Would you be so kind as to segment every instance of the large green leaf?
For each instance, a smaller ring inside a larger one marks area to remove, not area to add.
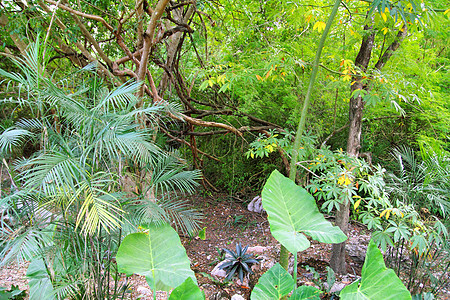
[[[151,288],[155,286],[157,290],[169,290],[178,286],[190,276],[196,282],[194,273],[190,268],[190,263],[185,250],[181,243],[177,233],[170,225],[165,224],[160,226],[152,225],[149,227],[148,232],[142,233],[134,233],[126,236],[119,248],[116,258],[119,271],[129,275],[134,273],[145,276]]]
[[[322,292],[318,289],[312,286],[301,286],[296,289],[293,293],[289,299],[292,300],[320,300],[320,295]]]
[[[54,290],[49,276],[46,269],[43,259],[39,258],[40,259],[33,259],[28,267],[26,275],[29,279],[29,300],[55,300]]]
[[[184,282],[172,291],[170,295],[169,300],[204,300],[205,298],[203,291],[201,291],[197,284],[193,281],[191,277],[188,277]]]
[[[268,214],[268,218],[272,235],[285,247],[293,254],[306,249],[311,245],[303,233],[308,235],[318,241],[325,243],[341,243],[347,239],[346,235],[337,227],[328,222],[319,211],[313,197],[304,189],[298,186],[275,169],[267,181],[262,192],[263,206]]]
[[[294,287],[294,280],[290,274],[278,263],[261,276],[257,284],[254,288],[251,294],[251,300],[264,300],[279,299],[287,295],[291,292]]]
[[[372,239],[369,244],[366,257],[361,274],[361,283],[357,281],[346,287],[340,292],[340,298],[346,300],[361,300],[366,299],[375,300],[382,299],[386,300],[393,299],[398,300],[411,299],[411,295],[392,269],[387,269],[384,262],[381,252],[373,241]]]

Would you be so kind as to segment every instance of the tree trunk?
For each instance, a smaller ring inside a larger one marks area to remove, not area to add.
[[[357,157],[360,147],[364,102],[361,96],[359,95],[355,97],[351,97],[349,107],[349,134],[347,144],[347,153],[351,156]],[[365,26],[365,30],[369,32],[363,39],[361,45],[360,50],[355,60],[355,66],[360,68],[360,69],[365,72],[370,61],[374,40],[374,33],[370,32],[372,27]],[[336,273],[345,274],[347,273],[345,256],[346,253],[345,248],[346,242],[338,244],[333,244],[332,249],[332,255],[330,261],[330,266]],[[350,210],[350,202],[340,204],[340,207],[336,215],[336,225],[346,234],[348,234],[348,226]],[[352,79],[354,83],[351,86],[351,93],[358,89],[362,90],[368,88],[361,83],[361,75],[355,74]]]
[[[358,157],[359,151],[361,147],[360,143],[361,139],[363,111],[364,107],[364,102],[361,96],[357,96],[351,97],[349,107],[349,134],[347,144],[347,153],[351,156]],[[373,28],[366,25],[364,29],[368,32],[363,38],[359,52],[355,60],[355,66],[365,73],[371,60],[375,34],[371,29]],[[399,47],[404,38],[407,36],[407,27],[403,26],[399,31],[396,37],[389,47],[383,52],[373,69],[381,70],[394,53]],[[345,242],[340,244],[333,244],[332,249],[332,255],[330,261],[330,266],[335,272],[343,274],[347,273],[346,269],[345,252]],[[336,224],[346,235],[348,232],[348,225],[350,209],[350,203],[342,203],[336,215]],[[362,77],[361,74],[355,74],[352,79],[351,91],[352,95],[355,90],[362,90],[369,91],[369,86],[361,82]]]

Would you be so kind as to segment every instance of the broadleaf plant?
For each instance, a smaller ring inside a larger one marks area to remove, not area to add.
[[[257,300],[280,299],[288,295],[295,287],[295,282],[291,275],[278,263],[266,272],[266,273],[261,276],[257,284],[254,288],[251,294],[251,300]],[[319,294],[320,296],[321,291],[315,287],[307,286],[303,286],[295,289],[290,298],[298,300],[307,299],[320,299]]]
[[[180,285],[189,277],[196,283],[194,272],[190,268],[190,262],[178,236],[175,230],[168,224],[159,226],[153,224],[144,232],[134,233],[126,236],[119,248],[116,258],[118,266],[120,272],[130,275],[134,273],[145,276],[155,296],[156,290],[163,290],[167,291]]]
[[[357,281],[346,287],[341,291],[340,296],[341,299],[350,300],[361,300],[369,299],[376,300],[380,299],[387,300],[391,299],[402,300],[412,299],[410,293],[392,269],[386,268],[381,252],[378,248],[373,240],[371,240],[368,247],[366,257],[361,274],[361,280]]]
[[[320,242],[327,243],[341,243],[347,239],[346,235],[337,227],[328,222],[319,211],[312,195],[276,170],[274,170],[267,181],[262,192],[263,206],[268,214],[268,218],[272,235],[285,247],[292,253],[306,250],[310,244],[305,234]]]
[[[202,300],[206,299],[204,293],[193,280],[190,276],[184,282],[172,291],[170,295],[169,300]]]

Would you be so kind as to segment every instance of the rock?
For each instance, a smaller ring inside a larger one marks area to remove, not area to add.
[[[216,265],[211,272],[211,275],[217,277],[215,278],[220,277],[225,278],[226,276],[226,271],[223,270],[219,268],[221,265],[228,261],[229,260],[224,260]]]
[[[239,294],[236,294],[232,296],[231,299],[232,300],[245,300],[245,298]]]
[[[338,292],[342,290],[346,285],[347,284],[336,282],[332,287],[330,290],[330,293]]]
[[[236,284],[236,285],[246,288],[250,288],[249,285],[249,280],[248,276],[245,276],[243,279],[243,283],[239,278],[235,280]]]
[[[137,288],[137,292],[141,295],[150,295],[152,293],[150,289],[146,287],[142,286],[138,286]]]
[[[262,205],[262,199],[260,196],[256,196],[248,205],[248,210],[253,212],[260,213],[265,212]]]
[[[359,235],[361,236],[354,237],[350,237],[347,242],[346,245],[346,249],[348,254],[355,262],[360,264],[364,263],[365,258],[367,250],[367,246],[368,242],[371,238],[365,235]]]
[[[213,299],[215,294],[217,293],[217,287],[213,285],[209,284],[202,284],[200,287],[203,291],[205,294],[205,299]]]
[[[257,272],[260,270],[267,270],[274,266],[275,264],[275,259],[267,256],[258,256],[259,260],[260,258],[261,260],[259,263],[252,265],[252,270],[253,272]]]
[[[249,247],[247,250],[248,253],[251,253],[260,255],[266,253],[268,251],[268,247],[259,246],[255,246],[253,247]]]

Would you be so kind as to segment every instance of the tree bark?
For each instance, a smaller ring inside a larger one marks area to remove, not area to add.
[[[359,157],[363,117],[364,102],[360,94],[350,97],[349,110],[349,133],[347,143],[347,154],[354,157]],[[375,34],[370,27],[366,25],[364,29],[368,32],[363,38],[359,52],[355,60],[355,66],[365,73],[371,60]],[[346,269],[345,254],[345,242],[340,244],[333,244],[330,265],[335,272],[343,274],[347,273]],[[375,65],[373,69],[381,70],[401,44],[401,41],[407,36],[407,27],[403,26],[392,43],[381,56]],[[348,225],[350,210],[350,203],[342,203],[336,215],[336,224],[344,233],[348,234]],[[362,84],[362,74],[355,74],[352,79],[351,93],[359,89],[368,92],[371,87],[367,84]]]
[[[347,143],[347,153],[351,156],[357,157],[360,147],[361,133],[364,102],[360,94],[355,97],[350,97],[349,112],[349,133]],[[355,60],[355,66],[359,68],[362,72],[366,71],[371,58],[371,55],[374,43],[374,38],[375,34],[371,32],[372,28],[365,25],[365,30],[367,31],[367,35],[363,38],[359,52]],[[330,266],[336,273],[345,274],[347,273],[346,259],[345,258],[346,253],[345,248],[346,242],[338,244],[333,244],[332,249],[332,255],[330,261]],[[336,225],[346,234],[348,234],[348,227],[350,208],[350,202],[341,204],[336,214]],[[353,83],[351,86],[352,95],[355,90],[360,89],[362,90],[366,88],[362,83],[360,74],[353,75]]]

